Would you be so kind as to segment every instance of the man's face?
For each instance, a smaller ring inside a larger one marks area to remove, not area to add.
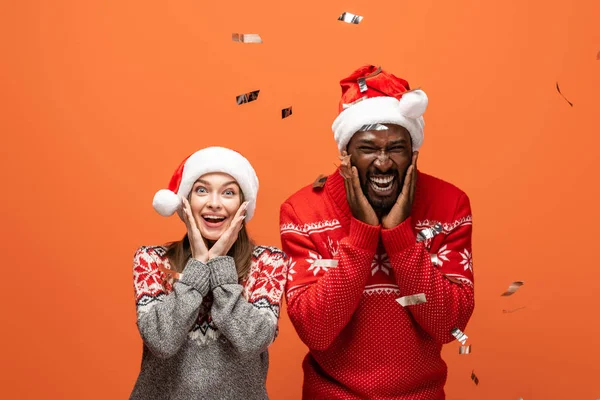
[[[354,134],[346,149],[351,158],[351,164],[357,168],[362,190],[371,205],[378,214],[384,215],[389,212],[401,192],[406,172],[411,162],[412,156],[412,147],[410,135],[405,128],[397,125],[386,124],[389,130],[358,132]]]

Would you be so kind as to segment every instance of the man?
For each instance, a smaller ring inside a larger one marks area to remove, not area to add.
[[[339,115],[333,125],[334,136],[340,150],[342,166],[323,183],[305,187],[289,198],[281,207],[281,236],[283,249],[291,258],[286,294],[289,316],[303,342],[308,346],[309,352],[303,363],[304,374],[303,399],[443,399],[447,368],[440,354],[442,345],[455,339],[451,332],[457,328],[463,331],[474,309],[473,277],[471,254],[471,212],[468,195],[452,185],[417,170],[418,151],[423,141],[423,114],[427,105],[426,94],[419,90],[410,91],[408,82],[373,66],[364,66],[341,81],[342,93]]]

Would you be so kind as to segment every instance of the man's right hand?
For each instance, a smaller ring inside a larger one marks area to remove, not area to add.
[[[350,165],[350,155],[349,157],[345,151],[340,158],[342,162],[341,169],[341,175],[343,176],[347,200],[353,216],[358,220],[364,223],[375,226],[379,225],[379,219],[374,210],[368,201],[361,188],[360,181],[358,174],[357,168]]]

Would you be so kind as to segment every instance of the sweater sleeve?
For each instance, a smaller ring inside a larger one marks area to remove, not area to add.
[[[278,331],[278,320],[288,265],[288,258],[279,250],[263,248],[262,257],[254,258],[245,287],[249,289],[244,297],[244,286],[238,284],[238,277],[234,259],[228,256],[215,257],[208,262],[211,274],[211,285],[214,299],[211,309],[211,313],[214,324],[241,355],[253,355],[263,353],[274,340]]]
[[[438,266],[433,264],[431,255],[422,242],[417,244],[410,217],[395,228],[382,231],[382,239],[392,266],[401,296],[407,296],[424,293],[426,298],[426,303],[406,306],[421,327],[432,337],[442,344],[451,342],[454,338],[450,332],[456,327],[464,331],[474,308],[474,294],[471,249],[472,228],[470,203],[466,195],[462,194],[458,202],[452,223],[444,224],[444,230],[440,234],[443,238],[437,254]]]
[[[352,218],[348,236],[341,240],[338,251],[333,260],[323,260],[310,236],[298,230],[282,230],[281,237],[283,251],[290,257],[290,272],[286,288],[288,314],[301,340],[312,350],[325,350],[330,346],[351,319],[362,297],[366,283],[370,275],[370,265],[376,251],[381,227],[368,225]],[[298,217],[290,203],[284,203],[281,208],[280,220],[282,226],[302,227],[303,223]]]
[[[153,248],[141,247],[134,256],[133,270],[134,286],[136,301],[137,323],[144,344],[159,358],[169,358],[176,354],[186,339],[187,335],[197,318],[203,297],[207,294],[209,286],[209,271],[206,265],[194,259],[188,261],[180,280],[174,283],[170,293],[165,286],[163,272],[159,270],[160,259]]]

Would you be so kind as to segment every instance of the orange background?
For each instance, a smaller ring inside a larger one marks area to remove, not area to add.
[[[599,301],[597,148],[600,81],[599,1],[402,1],[374,2],[364,0],[283,2],[272,0],[224,2],[189,1],[19,1],[4,1],[0,6],[1,85],[0,124],[3,139],[1,159],[3,271],[1,344],[3,398],[126,399],[140,369],[141,343],[135,323],[131,263],[136,247],[179,239],[185,231],[178,218],[162,219],[150,206],[155,191],[165,186],[180,160],[196,149],[217,144],[239,149],[254,165],[261,181],[257,213],[249,228],[258,244],[279,245],[278,216],[281,201],[321,173],[331,173],[337,154],[330,127],[336,113],[340,91],[338,81],[362,64],[377,64],[427,91],[430,99],[425,140],[419,168],[458,185],[470,195],[475,220],[473,241],[476,279],[476,311],[466,331],[474,353],[459,357],[456,342],[446,346],[443,354],[449,365],[448,399],[594,399],[600,397]],[[300,397],[303,348],[284,312],[278,339],[272,347],[268,387],[272,399],[296,399]],[[262,34],[263,45],[232,43],[232,32]],[[260,88],[259,101],[237,107],[234,96]],[[365,15],[360,26],[336,21],[343,10]],[[514,279],[526,283],[513,297],[499,297]],[[570,107],[555,90],[556,81],[575,107]],[[293,105],[293,117],[281,120],[281,109]],[[473,368],[481,381],[476,387],[469,377]],[[501,310],[527,307],[511,314]]]

